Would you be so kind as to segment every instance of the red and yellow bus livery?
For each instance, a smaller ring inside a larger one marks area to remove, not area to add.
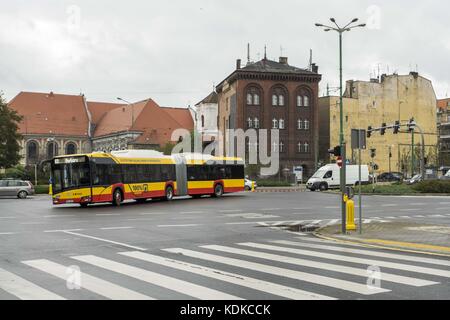
[[[221,196],[225,193],[244,191],[244,164],[241,158],[219,157],[187,153],[168,156],[152,150],[125,150],[108,153],[99,152],[97,153],[59,156],[51,160],[51,167],[53,198],[53,204],[79,203],[82,207],[92,203],[111,202],[118,207],[124,200],[144,201],[150,198],[161,198],[167,200],[172,200],[174,196],[180,196],[189,195],[195,197],[203,195]]]

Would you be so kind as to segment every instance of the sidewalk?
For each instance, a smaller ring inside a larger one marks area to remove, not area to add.
[[[348,231],[346,235],[342,235],[341,230],[341,225],[332,225],[321,228],[316,231],[315,235],[319,237],[339,241],[350,242],[396,250],[417,252],[431,254],[450,256],[450,226],[405,222],[373,222],[368,224],[364,224],[362,235],[357,231]]]

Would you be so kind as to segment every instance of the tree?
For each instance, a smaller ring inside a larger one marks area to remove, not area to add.
[[[17,112],[9,108],[6,102],[3,98],[3,95],[0,91],[0,168],[9,168],[14,166],[20,161],[21,157],[19,153],[20,149],[19,141],[23,138],[18,131],[19,128],[18,125],[22,119],[22,116],[18,115]]]

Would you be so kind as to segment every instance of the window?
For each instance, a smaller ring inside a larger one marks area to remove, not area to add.
[[[248,128],[252,128],[253,126],[253,120],[250,118],[248,118],[247,121],[247,126]]]
[[[254,128],[258,129],[259,127],[259,120],[256,116],[254,119]]]
[[[27,155],[28,161],[34,162],[37,161],[38,155],[38,147],[36,142],[34,141],[29,141],[27,145]]]
[[[204,128],[205,124],[205,119],[203,114],[201,117],[201,127]]]
[[[272,121],[272,128],[274,129],[278,129],[278,120],[274,118]]]
[[[257,94],[256,92],[253,96],[253,103],[254,105],[258,105],[260,104],[260,100],[258,92]]]
[[[272,104],[273,106],[277,106],[278,104],[278,99],[277,95],[273,94],[272,97]]]
[[[65,155],[66,154],[68,155],[75,154],[77,153],[77,148],[75,144],[71,142],[66,145]]]
[[[309,121],[308,120],[304,120],[304,130],[309,130]]]
[[[299,153],[303,152],[303,145],[300,141],[297,145],[298,147],[298,151]]]
[[[278,105],[280,106],[284,106],[284,97],[283,95],[279,95],[278,98],[278,103],[279,101]]]
[[[309,145],[306,141],[304,144],[304,152],[307,153],[309,152]]]
[[[332,178],[332,176],[333,172],[331,171],[327,171],[323,177],[323,178],[328,179]]]
[[[58,155],[58,145],[54,142],[49,142],[47,145],[47,159],[51,159]]]
[[[306,107],[310,106],[309,105],[309,98],[306,94],[304,97],[303,95],[303,105]]]
[[[247,105],[253,105],[258,106],[260,103],[260,91],[258,88],[254,87],[250,87],[247,91],[246,97],[246,101]]]
[[[285,129],[284,123],[284,119],[280,119],[279,122],[279,129]]]
[[[302,107],[303,105],[303,97],[301,95],[297,95],[297,105],[298,107]]]
[[[280,142],[279,147],[279,152],[284,152],[284,144],[281,140]]]
[[[298,119],[297,124],[297,129],[302,130],[303,128],[303,121],[300,119]]]
[[[251,93],[247,93],[247,105],[252,105],[253,103],[252,95]]]

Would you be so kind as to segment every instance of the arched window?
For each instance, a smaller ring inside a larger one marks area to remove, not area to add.
[[[65,154],[69,155],[74,154],[78,153],[77,152],[77,148],[75,144],[76,143],[69,142],[66,146]]]
[[[53,142],[49,142],[47,145],[47,159],[51,159],[58,155],[58,147],[57,143]]]
[[[278,96],[279,106],[284,106],[284,95],[280,95]]]
[[[302,107],[303,105],[303,97],[301,95],[297,95],[297,105],[298,107]]]
[[[310,106],[309,105],[309,97],[306,95],[304,95],[303,98],[303,105],[306,107]]]
[[[251,118],[249,117],[247,120],[247,124],[248,128],[252,128],[253,126],[253,122]]]
[[[259,127],[259,120],[256,116],[254,119],[254,128],[258,129]]]
[[[309,152],[309,145],[306,141],[304,144],[304,152],[307,153]]]
[[[304,120],[304,128],[305,130],[309,130],[309,120]]]
[[[278,99],[277,95],[273,94],[272,97],[272,104],[273,106],[277,106],[278,104]]]
[[[284,123],[284,119],[280,119],[279,122],[279,129],[285,129]]]
[[[253,102],[252,98],[252,94],[251,93],[247,93],[247,105],[252,105]]]
[[[205,119],[203,114],[201,117],[201,127],[204,128],[205,124]]]
[[[32,163],[36,163],[38,159],[38,145],[36,141],[29,141],[27,144],[27,162]]]
[[[278,120],[274,118],[272,121],[272,128],[274,129],[278,129]]]
[[[298,119],[297,124],[297,129],[302,130],[303,128],[303,121],[300,119]]]
[[[303,152],[303,145],[300,141],[297,145],[298,147],[298,152],[301,153]]]
[[[254,105],[258,105],[260,104],[260,100],[258,92],[257,94],[256,92],[253,96],[253,103]]]

